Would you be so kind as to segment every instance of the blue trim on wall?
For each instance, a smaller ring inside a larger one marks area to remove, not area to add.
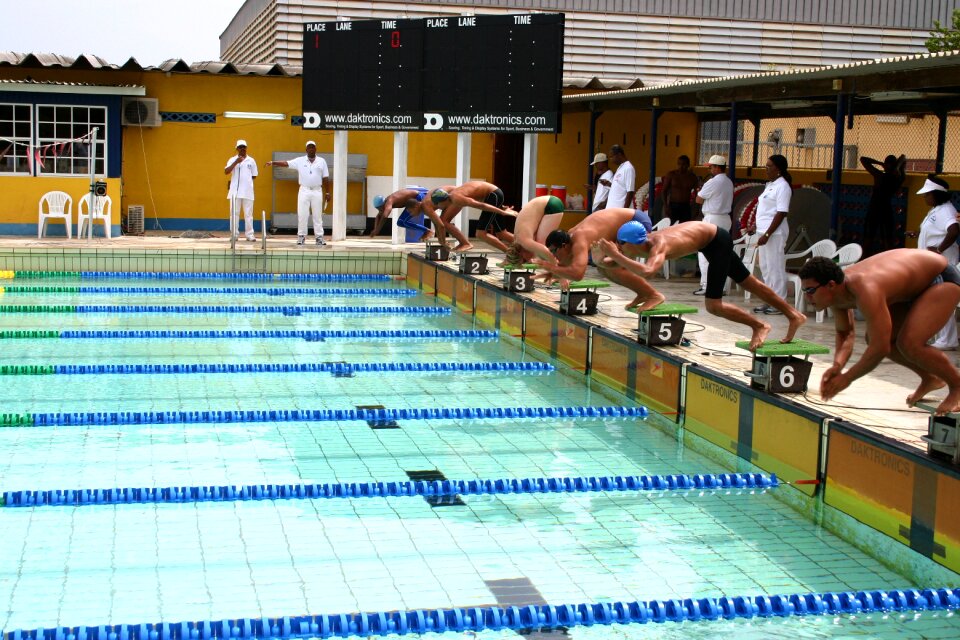
[[[37,232],[37,223],[0,223],[0,235],[25,236],[35,236]],[[48,222],[45,237],[61,237],[66,238],[65,226],[62,221],[53,220]],[[103,225],[98,222],[94,226],[94,237],[104,237]],[[113,237],[117,237],[121,235],[121,227],[118,223],[111,226],[111,233]],[[76,237],[76,225],[72,225],[73,236]]]

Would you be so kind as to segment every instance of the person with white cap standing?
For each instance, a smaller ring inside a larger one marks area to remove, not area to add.
[[[596,153],[591,164],[594,168],[596,186],[592,185],[585,185],[587,189],[595,190],[591,213],[606,208],[608,198],[612,179],[614,175],[613,171],[609,169],[608,156],[603,153]]]
[[[224,173],[230,176],[229,188],[227,197],[230,202],[230,225],[231,235],[235,233],[239,234],[239,213],[242,208],[244,214],[245,226],[244,231],[248,241],[255,241],[253,218],[254,189],[253,182],[258,175],[258,169],[255,160],[247,154],[247,142],[240,138],[236,143],[236,154],[227,161]]]
[[[732,224],[731,213],[732,209],[734,185],[726,173],[726,158],[720,155],[712,155],[707,162],[710,177],[700,189],[696,197],[696,202],[702,206],[703,221],[729,231]],[[704,295],[707,289],[709,262],[702,252],[698,254],[700,272],[700,288],[693,295]]]
[[[298,245],[303,245],[308,234],[308,223],[311,213],[317,246],[325,246],[322,213],[326,203],[330,200],[331,186],[328,166],[325,160],[316,154],[316,144],[313,140],[306,142],[306,155],[287,161],[267,161],[266,166],[290,167],[296,169],[299,175],[298,214]]]
[[[957,209],[952,205],[948,182],[931,174],[917,194],[924,196],[925,203],[931,207],[920,227],[918,242],[918,248],[935,252],[943,255],[950,265],[956,266],[960,260],[960,248],[957,244],[957,240],[960,235],[960,226]],[[931,346],[941,350],[957,349],[958,345],[957,322],[952,316],[933,338]]]

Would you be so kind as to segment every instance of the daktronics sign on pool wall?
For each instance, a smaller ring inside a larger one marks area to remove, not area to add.
[[[303,125],[306,129],[536,133],[560,132],[564,14],[532,14],[492,16],[461,16],[444,18],[349,21],[304,24]]]

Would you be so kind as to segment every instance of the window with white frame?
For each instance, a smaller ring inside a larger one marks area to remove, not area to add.
[[[32,136],[32,104],[0,103],[0,174],[15,174],[30,175],[30,168],[28,158]]]
[[[36,124],[37,130],[36,149],[39,153],[34,157],[40,161],[35,163],[36,175],[90,175],[90,134],[94,128],[98,128],[96,147],[93,151],[96,175],[104,175],[106,163],[106,124],[107,108],[99,106],[58,105],[36,105]]]

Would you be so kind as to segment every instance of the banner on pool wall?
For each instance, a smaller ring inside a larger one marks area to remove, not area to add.
[[[648,349],[634,342],[599,329],[594,329],[592,339],[591,376],[601,382],[677,422],[679,413],[681,368],[679,363],[657,351]]]

